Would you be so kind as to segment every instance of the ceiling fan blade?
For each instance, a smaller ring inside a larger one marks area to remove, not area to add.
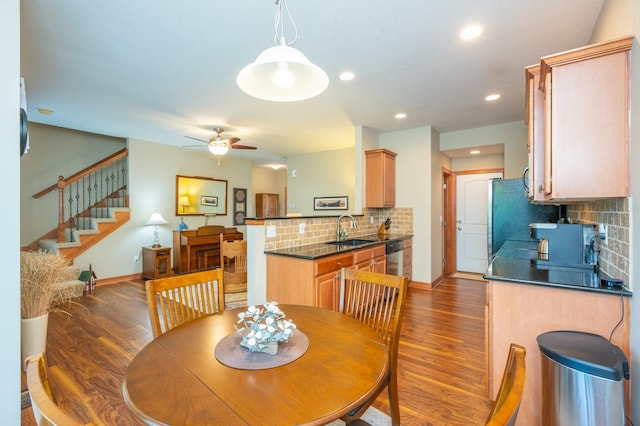
[[[189,136],[184,135],[186,136],[184,137],[195,140],[208,144],[210,142],[208,141],[207,141],[197,138]]]
[[[235,145],[231,145],[230,148],[235,149],[241,149],[254,150],[258,149],[256,147],[243,145],[239,145],[233,144]]]
[[[234,137],[226,139],[222,139],[225,140],[231,145],[232,145],[240,141],[240,138]]]

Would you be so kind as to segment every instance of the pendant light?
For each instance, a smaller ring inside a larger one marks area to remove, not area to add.
[[[243,68],[238,75],[236,81],[241,90],[254,97],[265,100],[279,102],[287,102],[298,101],[311,98],[321,93],[327,88],[329,81],[327,74],[319,67],[309,61],[305,55],[291,46],[297,41],[297,28],[290,14],[285,0],[276,0],[277,8],[275,19],[275,39],[276,45],[263,51],[254,62]],[[289,20],[294,30],[294,37],[292,42],[287,42],[284,35],[284,19]]]

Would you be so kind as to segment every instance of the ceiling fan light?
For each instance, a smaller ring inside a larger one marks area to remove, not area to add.
[[[211,144],[207,146],[209,147],[208,148],[211,153],[215,155],[223,155],[227,153],[229,149],[228,147],[224,145],[219,145]]]
[[[328,87],[329,82],[328,75],[319,67],[308,60],[304,54],[292,47],[285,45],[278,45],[267,49],[260,54],[255,61],[242,69],[238,75],[236,81],[240,89],[251,96],[268,101],[283,102],[299,101],[311,98],[320,94]]]

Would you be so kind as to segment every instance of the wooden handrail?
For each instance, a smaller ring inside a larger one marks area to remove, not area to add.
[[[54,184],[35,194],[32,197],[37,199],[55,190],[62,189],[66,186],[107,165],[128,155],[128,149],[125,148],[95,163],[65,179],[63,176],[59,176],[58,181]]]

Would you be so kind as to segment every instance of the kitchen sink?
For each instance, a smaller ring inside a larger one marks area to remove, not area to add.
[[[336,245],[341,246],[357,246],[374,242],[373,240],[355,239],[346,239],[348,240],[335,241],[327,242],[326,244]]]

